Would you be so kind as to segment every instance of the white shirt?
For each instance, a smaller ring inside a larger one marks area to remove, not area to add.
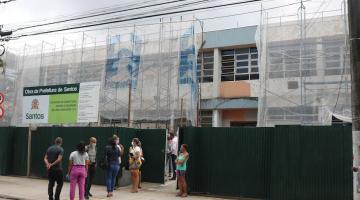
[[[84,165],[84,166],[86,165],[86,161],[89,160],[89,157],[87,152],[85,152],[82,154],[81,154],[77,151],[75,151],[71,153],[70,156],[69,160],[73,162],[73,165]]]
[[[141,157],[142,152],[141,148],[138,146],[134,147],[132,147],[130,151],[131,154],[132,152],[135,156],[135,154],[139,154]]]
[[[120,145],[117,145],[117,149],[118,148],[120,153],[119,158],[119,163],[120,165],[122,161],[121,158],[121,153],[122,149],[121,149]]]
[[[171,142],[172,143],[171,148],[171,153],[174,155],[178,155],[178,137],[176,136],[175,135]]]

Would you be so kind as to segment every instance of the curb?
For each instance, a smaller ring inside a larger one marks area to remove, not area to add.
[[[4,199],[15,200],[27,200],[27,199],[15,197],[11,196],[5,195],[0,194],[0,198]]]

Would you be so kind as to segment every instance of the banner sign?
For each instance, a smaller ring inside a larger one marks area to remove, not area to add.
[[[25,87],[23,90],[23,114],[22,118],[23,123],[30,123],[34,124],[39,123],[48,123],[52,124],[69,123],[80,123],[97,122],[98,120],[99,99],[100,89],[100,82],[87,82],[83,83],[60,85],[32,87]]]

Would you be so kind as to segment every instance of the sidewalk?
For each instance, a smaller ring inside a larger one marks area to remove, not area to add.
[[[191,196],[184,198],[175,197],[176,192],[175,187],[175,181],[170,181],[172,182],[168,182],[164,185],[155,184],[151,183],[143,183],[142,185],[143,189],[136,194],[129,193],[131,187],[123,187],[119,189],[121,190],[114,191],[114,197],[110,198],[106,198],[106,191],[105,186],[100,186],[94,185],[91,191],[94,196],[91,200],[105,200],[109,199],[118,200],[135,200],[133,199],[142,200],[177,200],[181,199],[194,200],[209,200],[213,199],[219,200],[219,198],[203,197],[195,196]],[[0,176],[0,200],[7,199],[30,200],[47,200],[47,180],[35,179],[19,177]],[[61,195],[61,200],[69,200],[69,184],[66,182],[63,187]]]

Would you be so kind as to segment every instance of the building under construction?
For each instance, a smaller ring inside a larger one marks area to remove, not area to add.
[[[195,33],[194,21],[184,22],[163,21],[156,25],[105,30],[100,34],[79,33],[76,37],[72,35],[62,38],[61,42],[54,44],[43,41],[38,45],[26,44],[19,50],[14,50],[9,45],[5,58],[7,65],[5,74],[2,78],[5,83],[1,88],[7,95],[5,106],[8,114],[1,122],[2,125],[24,125],[21,120],[22,104],[22,88],[28,86],[52,85],[96,81],[101,81],[102,85],[100,98],[99,123],[91,125],[116,125],[142,128],[155,127],[166,127],[171,129],[179,125],[224,127],[235,126],[271,126],[284,124],[329,125],[335,120],[347,122],[351,120],[350,102],[349,49],[347,42],[347,19],[342,11],[337,11],[338,15],[327,16],[327,12],[311,14],[302,15],[305,11],[300,10],[300,15],[281,17],[272,17],[264,13],[261,25],[207,32],[203,34]]]

